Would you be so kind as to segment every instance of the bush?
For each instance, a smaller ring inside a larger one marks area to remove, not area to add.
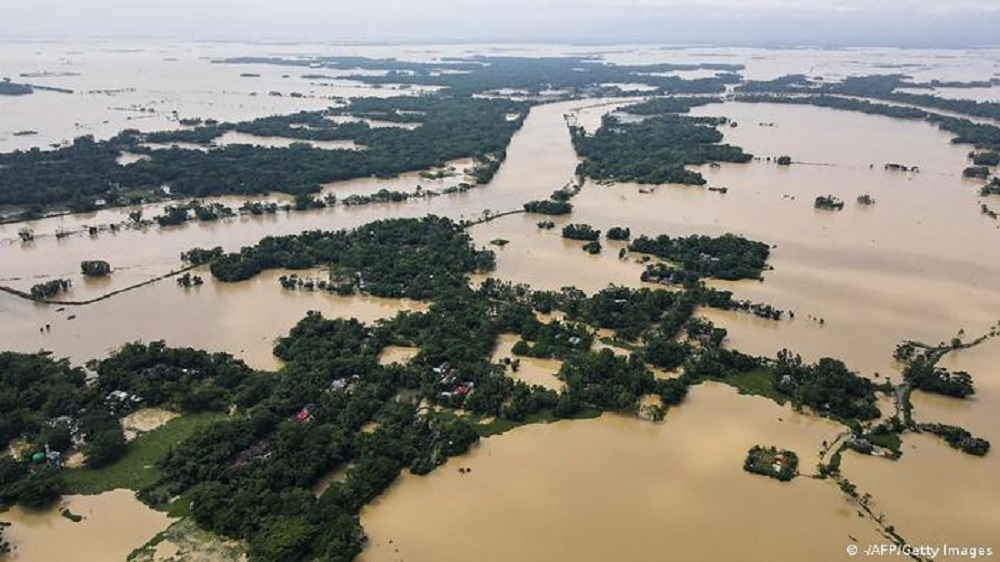
[[[81,262],[81,271],[84,276],[91,277],[103,277],[109,275],[112,270],[108,262],[97,260],[92,261],[85,261]]]
[[[562,229],[562,236],[567,239],[587,241],[596,241],[600,236],[600,231],[593,229],[590,225],[584,224],[569,224]]]

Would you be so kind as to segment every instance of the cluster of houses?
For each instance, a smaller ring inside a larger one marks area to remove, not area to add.
[[[779,474],[785,469],[789,462],[789,460],[783,452],[779,452],[779,453],[775,455],[773,460],[772,467],[775,473]]]
[[[112,414],[119,416],[126,414],[143,402],[140,396],[121,390],[114,390],[109,393],[105,399],[105,402]]]
[[[447,361],[432,369],[432,371],[439,376],[439,383],[446,388],[451,389],[440,392],[439,396],[444,399],[450,399],[456,396],[464,397],[473,391],[476,383],[469,381],[458,381],[456,375],[451,373],[451,366]]]
[[[351,392],[356,383],[360,379],[359,375],[355,375],[348,377],[343,377],[332,381],[329,387],[329,391],[334,392]]]

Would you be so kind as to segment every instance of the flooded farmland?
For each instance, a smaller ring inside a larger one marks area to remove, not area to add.
[[[739,124],[723,130],[726,140],[759,157],[750,163],[699,167],[710,186],[729,188],[724,195],[699,187],[585,183],[572,212],[549,231],[536,226],[542,216],[515,214],[470,228],[475,245],[495,250],[498,267],[487,276],[554,291],[570,285],[592,293],[612,284],[639,288],[643,265],[633,256],[617,256],[626,243],[610,242],[594,257],[558,233],[566,223],[588,223],[605,232],[613,226],[630,227],[634,236],[736,233],[774,245],[764,281],[712,282],[740,297],[794,311],[796,318],[773,322],[738,312],[698,311],[729,332],[727,347],[768,356],[788,347],[809,360],[835,356],[866,376],[901,378],[891,352],[900,341],[944,342],[960,330],[981,334],[1000,319],[1000,224],[980,213],[979,183],[962,178],[968,148],[930,124],[813,107],[729,102],[695,108],[695,115],[726,116]],[[617,416],[527,426],[490,438],[425,478],[406,474],[361,513],[370,544],[360,558],[366,562],[548,559],[555,560],[844,560],[844,546],[884,541],[831,481],[800,478],[788,484],[748,475],[740,470],[747,448],[760,442],[793,449],[801,455],[803,472],[812,473],[820,445],[845,430],[844,426],[706,382],[659,424]],[[513,210],[573,181],[577,160],[565,122],[570,113],[590,131],[623,103],[587,100],[536,105],[508,147],[506,160],[491,183],[462,193],[387,203],[88,235],[85,226],[127,221],[129,208],[32,221],[38,239],[26,245],[15,239],[21,224],[0,225],[0,284],[23,290],[42,280],[69,276],[75,284],[67,298],[85,301],[180,269],[185,249],[220,245],[231,252],[265,237],[316,229],[351,228],[381,218],[437,214],[457,219]],[[258,370],[277,370],[272,344],[310,310],[371,323],[403,311],[425,311],[431,303],[281,290],[275,270],[238,283],[217,283],[203,266],[204,286],[182,289],[170,277],[85,306],[44,305],[0,292],[0,338],[6,350],[50,350],[81,365],[135,339],[230,352]],[[131,111],[107,109],[107,94],[74,94],[73,102],[0,99],[0,151],[62,141],[80,133],[108,136],[129,125],[148,130],[179,126],[171,115],[237,119],[327,107],[335,98],[401,93],[331,80],[320,84],[274,66],[218,67],[208,60],[236,48],[163,46],[131,54],[92,54],[86,65],[62,51],[51,60],[82,73],[59,82],[85,91],[128,87],[112,74],[184,51],[190,59],[159,65],[190,65],[211,81],[157,103],[151,95],[177,78],[167,70],[138,91],[116,94],[114,105],[159,108],[140,120]],[[898,462],[846,453],[841,468],[909,542],[990,545],[1000,524],[997,453],[980,459],[962,455],[931,435],[907,435]],[[26,562],[72,558],[120,560],[170,523],[165,515],[147,509],[124,490],[95,496],[70,496],[64,505],[86,518],[75,524],[52,511],[40,515],[16,508],[0,516],[14,524],[8,536],[18,547],[11,559]],[[995,341],[948,355],[942,365],[974,374],[978,394],[967,402],[914,393],[915,418],[960,425],[996,443],[1000,441],[1000,346]],[[747,77],[769,78],[800,69],[810,60],[826,77],[862,73],[872,68],[858,52],[730,50],[719,60],[748,62]],[[338,197],[389,190],[441,189],[464,180],[471,161],[458,161],[452,178],[430,179],[415,172],[390,179],[364,178],[323,186]],[[560,361],[523,358],[515,379],[557,390]],[[635,62],[697,60],[707,49],[671,52],[640,48],[608,59]],[[990,64],[917,69],[914,75],[971,80]],[[107,259],[116,270],[108,280],[86,280],[76,266],[85,259]],[[830,193],[847,202],[840,213],[813,209],[813,198]],[[394,346],[379,359],[387,364],[410,361],[416,349]],[[516,336],[500,336],[492,361],[511,359]],[[879,52],[867,60],[916,62],[920,55]],[[353,51],[422,59],[428,54],[359,47]],[[307,92],[304,98],[250,95],[272,89]],[[463,55],[474,47],[456,45],[435,50],[432,56]],[[919,167],[919,173],[886,171],[886,162]],[[37,138],[10,137],[8,131],[39,128]],[[318,483],[317,494],[344,475],[342,470]],[[788,168],[767,161],[781,155],[793,157]],[[69,113],[70,106],[89,106],[86,116]],[[875,198],[875,205],[854,204],[865,193]],[[147,217],[162,210],[162,204],[145,207]],[[234,136],[222,142],[265,142]],[[991,100],[996,88],[975,94]],[[79,233],[56,239],[59,230]]]

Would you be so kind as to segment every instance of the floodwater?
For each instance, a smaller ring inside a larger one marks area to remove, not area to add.
[[[764,161],[701,169],[710,185],[730,188],[725,195],[697,187],[661,186],[643,195],[635,185],[602,186],[589,183],[574,201],[573,222],[585,222],[603,230],[614,225],[630,226],[634,235],[667,233],[672,235],[736,233],[775,245],[765,282],[715,283],[743,297],[796,312],[794,321],[767,322],[745,314],[705,311],[706,316],[729,329],[731,346],[769,356],[786,346],[812,359],[824,356],[840,357],[867,373],[892,373],[892,349],[905,338],[935,343],[949,338],[962,327],[971,335],[988,329],[1000,316],[1000,296],[993,289],[1000,284],[1000,251],[992,241],[998,234],[997,223],[980,214],[977,183],[960,178],[968,147],[950,145],[950,136],[927,124],[810,107],[740,104],[725,104],[696,109],[699,114],[728,115],[741,125],[724,131],[728,140],[763,158],[789,154],[797,163],[785,169]],[[816,195],[835,194],[846,202],[843,212],[820,211],[812,207]],[[920,173],[895,173],[881,169],[888,161],[920,166]],[[868,207],[855,203],[857,196],[868,193],[877,201]]]
[[[515,356],[512,352],[512,348],[515,343],[520,340],[520,336],[513,334],[500,334],[491,361],[498,364],[507,359],[520,362],[516,373],[509,365],[507,369],[508,375],[514,379],[530,385],[536,385],[553,390],[560,391],[564,385],[556,376],[562,365],[561,361],[553,359],[545,359]]]
[[[800,477],[789,484],[743,472],[742,465],[747,449],[758,443],[797,450],[803,471],[813,469],[819,444],[843,429],[832,422],[806,417],[758,398],[741,397],[728,387],[708,384],[693,389],[687,405],[670,410],[662,424],[611,415],[591,420],[528,426],[483,441],[468,454],[454,459],[426,477],[406,475],[362,511],[362,522],[371,540],[361,559],[366,562],[409,561],[604,560],[842,560],[851,535],[863,543],[876,541],[874,529],[856,513],[832,483]],[[472,468],[471,473],[458,473],[458,467]]]
[[[913,397],[914,417],[920,423],[939,422],[963,427],[975,435],[991,440],[993,450],[983,458],[970,456],[950,448],[935,436],[927,434],[909,436],[904,439],[902,458],[895,464],[870,457],[846,454],[841,468],[858,487],[873,494],[878,505],[912,542],[931,544],[946,542],[956,546],[992,546],[997,553],[997,531],[1000,527],[1000,487],[996,484],[1000,466],[996,448],[1000,440],[1000,377],[996,376],[996,367],[1000,362],[1000,341],[992,340],[975,348],[955,352],[943,358],[941,365],[953,370],[966,370],[975,376],[977,394],[972,400],[957,400],[916,392]]]
[[[730,188],[726,194],[682,186],[595,185],[589,182],[573,201],[574,213],[546,232],[535,225],[546,216],[512,215],[471,228],[475,243],[497,251],[496,277],[549,290],[571,285],[593,292],[611,283],[639,287],[640,263],[617,257],[622,243],[605,242],[602,254],[593,257],[558,233],[567,222],[630,227],[634,235],[737,233],[775,245],[765,282],[715,283],[745,298],[796,311],[796,319],[774,322],[739,313],[700,311],[730,332],[728,346],[767,356],[786,346],[810,359],[837,356],[865,375],[899,376],[890,354],[902,339],[942,342],[961,329],[976,336],[1000,319],[998,223],[979,213],[978,183],[960,178],[968,150],[929,124],[811,107],[725,103],[694,109],[696,115],[726,115],[740,124],[724,130],[727,140],[761,157],[761,161],[701,169],[710,185]],[[791,448],[800,453],[802,470],[812,471],[818,446],[844,429],[717,385],[702,385],[660,424],[614,416],[522,428],[494,437],[425,478],[405,476],[362,514],[372,540],[363,560],[635,559],[840,560],[851,536],[863,544],[883,541],[831,483],[802,478],[786,485],[741,471],[745,450],[756,443]],[[543,198],[572,180],[577,162],[566,127],[566,114],[590,131],[622,101],[587,101],[535,106],[508,148],[508,157],[491,184],[464,193],[390,203],[158,228],[55,238],[54,232],[127,220],[128,208],[31,222],[40,239],[30,244],[13,242],[21,225],[0,225],[0,283],[23,289],[50,277],[70,277],[75,283],[68,299],[92,298],[178,269],[181,251],[220,245],[231,251],[270,235],[353,227],[375,219],[439,214],[458,219],[520,208],[525,201]],[[302,68],[211,65],[209,57],[289,51],[293,48],[165,44],[133,51],[52,47],[20,46],[0,52],[11,72],[76,68],[82,76],[36,80],[81,90],[72,95],[41,93],[21,99],[0,99],[0,151],[88,134],[107,136],[126,126],[149,130],[178,126],[170,115],[234,120],[325,107],[346,96],[398,94],[337,81],[305,81]],[[423,303],[280,290],[275,271],[235,285],[217,283],[201,268],[206,285],[182,290],[171,278],[83,307],[42,306],[0,292],[0,338],[5,348],[28,351],[46,348],[79,363],[135,339],[229,351],[261,370],[278,368],[271,345],[309,310],[368,321],[426,307]],[[902,460],[894,462],[846,453],[842,469],[911,543],[959,542],[996,548],[999,497],[997,452],[981,459],[964,456],[931,436],[907,436]],[[921,80],[982,80],[996,73],[997,51],[982,51],[957,59],[951,54],[890,50],[662,49],[646,45],[603,55],[617,62],[746,62],[750,78],[767,79],[795,71],[828,78],[876,71],[909,73]],[[977,380],[977,398],[963,402],[915,393],[916,419],[959,424],[978,435],[1000,443],[1000,344],[992,342],[945,358],[946,367],[969,370]],[[336,52],[417,60],[482,52],[528,55],[594,52],[592,47],[513,46],[490,48],[455,45],[444,47],[348,47]],[[144,508],[126,493],[126,500],[80,499],[127,531],[93,559],[120,559],[117,540],[141,545],[167,521],[143,522]],[[48,549],[71,545],[80,557],[74,533],[98,516],[76,525],[57,515],[44,527],[11,530],[23,560],[64,559]],[[360,179],[324,187],[339,197],[391,190],[439,189],[462,181],[466,163],[456,163],[457,176],[432,181],[415,173],[388,180]],[[76,267],[84,259],[107,259],[116,270],[109,280],[86,281]],[[522,359],[522,376],[552,384],[559,364]],[[816,211],[812,200],[829,193],[846,201],[843,212]],[[135,92],[88,94],[81,91],[130,87],[124,76],[144,76]],[[177,91],[182,68],[207,79]],[[920,166],[919,174],[883,171],[888,162]],[[303,91],[306,97],[250,95],[271,90]],[[765,159],[787,154],[797,163],[780,168]],[[330,46],[300,46],[296,52],[330,53]],[[10,137],[9,131],[39,129],[37,137]],[[510,336],[498,342],[497,359],[509,352]],[[131,105],[157,108],[153,114],[120,109]],[[864,193],[877,199],[871,207],[854,203]],[[402,349],[387,352],[386,360],[406,360]],[[163,206],[146,207],[147,218]]]
[[[241,144],[258,146],[270,148],[287,148],[294,144],[306,144],[316,148],[331,150],[359,150],[364,148],[349,140],[340,140],[326,141],[306,140],[283,137],[260,136],[234,131],[229,131],[213,140],[213,144],[219,146],[237,145]]]
[[[178,413],[158,408],[141,408],[122,418],[121,423],[127,442],[135,439],[138,435],[152,431],[164,425],[171,420],[179,416]]]
[[[0,515],[0,520],[12,523],[5,533],[15,548],[8,560],[20,562],[44,562],[68,560],[124,560],[135,549],[140,547],[169,524],[170,520],[165,514],[150,509],[136,499],[134,493],[128,490],[116,490],[93,496],[66,496],[57,509],[37,511],[15,507]],[[60,514],[62,507],[85,518],[79,522],[74,522]]]
[[[205,285],[185,289],[168,279],[86,306],[65,308],[38,304],[8,295],[0,298],[0,314],[8,320],[0,323],[0,337],[7,349],[30,352],[45,349],[78,362],[100,357],[127,342],[164,340],[170,345],[229,352],[258,369],[275,370],[280,363],[272,354],[275,339],[286,334],[310,310],[318,310],[328,317],[355,318],[367,322],[394,316],[398,311],[422,311],[428,304],[414,301],[358,296],[343,297],[323,292],[282,290],[277,278],[292,271],[270,271],[240,283],[216,282],[206,270],[198,269],[194,271],[205,279]],[[45,324],[50,324],[50,331],[39,330]]]
[[[115,270],[110,279],[99,281],[115,288],[158,276],[181,267],[180,254],[194,247],[212,247],[220,245],[230,252],[254,243],[266,236],[289,234],[311,229],[334,229],[349,228],[386,217],[416,217],[433,214],[459,218],[479,218],[485,210],[496,212],[518,209],[528,200],[548,197],[553,190],[561,188],[572,176],[576,160],[565,126],[564,113],[589,102],[563,102],[533,108],[521,130],[516,133],[509,147],[507,160],[490,184],[466,192],[412,200],[407,202],[335,207],[313,211],[260,216],[246,216],[207,223],[189,223],[174,227],[105,232],[93,237],[83,234],[57,238],[53,235],[59,231],[79,232],[84,226],[128,221],[129,208],[109,209],[90,214],[55,217],[22,224],[0,225],[0,283],[26,290],[37,281],[53,277],[73,277],[74,284],[70,297],[79,300],[88,284],[79,275],[79,262],[99,258],[109,262]],[[461,182],[459,178],[429,180],[417,174],[408,174],[399,181],[366,179],[343,182],[345,192],[338,191],[338,184],[328,184],[324,191],[342,195],[361,192],[359,185],[371,186],[363,193],[372,193],[383,187],[401,191],[414,191],[417,184],[428,188]],[[39,237],[33,243],[23,244],[18,240],[18,230],[25,226],[31,227]],[[160,214],[163,204],[150,206],[144,213],[148,218]],[[225,198],[225,203],[239,207],[242,198]]]
[[[387,346],[381,350],[378,360],[379,364],[383,365],[398,364],[404,364],[408,362],[420,352],[419,348],[404,346]]]

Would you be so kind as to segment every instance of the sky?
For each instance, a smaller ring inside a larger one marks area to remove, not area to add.
[[[3,0],[3,27],[0,38],[152,38],[265,41],[384,42],[519,42],[714,44],[940,47],[969,47],[1000,44],[996,30],[1000,20],[1000,0],[358,0],[347,2],[343,0]]]

